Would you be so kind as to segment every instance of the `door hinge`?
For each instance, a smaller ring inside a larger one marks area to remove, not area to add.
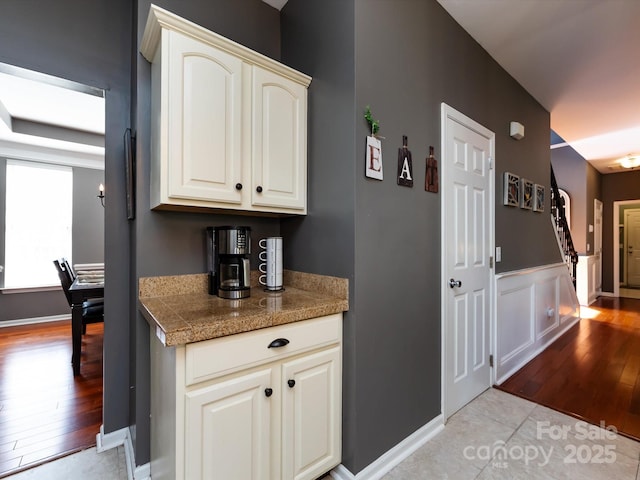
[[[493,355],[491,354],[489,357],[489,363],[490,367],[493,367],[494,365]]]
[[[490,268],[493,268],[494,266],[494,261],[493,256],[490,256],[489,262],[490,266]]]
[[[493,160],[490,156],[488,159],[488,166],[489,170],[492,170],[493,168]]]

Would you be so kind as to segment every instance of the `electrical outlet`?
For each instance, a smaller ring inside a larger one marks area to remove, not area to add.
[[[495,259],[496,263],[501,262],[501,247],[496,247],[495,252]]]
[[[591,251],[590,250],[590,245],[591,244],[587,243],[586,248],[587,252]]]

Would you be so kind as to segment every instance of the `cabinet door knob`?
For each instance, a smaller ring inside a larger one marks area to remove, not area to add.
[[[284,338],[279,338],[274,340],[269,344],[268,348],[278,348],[283,347],[290,343],[288,339]]]
[[[235,186],[236,189],[238,190],[242,190],[243,187],[241,183],[237,183]]]
[[[256,190],[258,193],[262,193],[263,189],[262,186],[258,186],[257,185]]]
[[[269,397],[273,394],[273,390],[271,388],[267,388],[266,387],[265,392],[266,397]]]
[[[294,381],[296,380],[290,379],[287,382],[288,386],[291,388],[293,388],[294,387],[296,382]]]

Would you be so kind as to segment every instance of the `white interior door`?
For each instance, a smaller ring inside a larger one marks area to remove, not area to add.
[[[594,199],[594,255],[596,256],[594,280],[594,287],[597,294],[601,293],[602,289],[602,233],[603,211],[603,204],[599,199]]]
[[[442,218],[443,344],[443,412],[446,419],[490,386],[490,364],[491,274],[490,256],[493,248],[493,175],[490,162],[494,154],[494,133],[443,103],[442,108]]]
[[[627,286],[634,287],[640,287],[640,210],[636,209],[625,210],[625,250],[626,260],[625,258],[627,277]]]

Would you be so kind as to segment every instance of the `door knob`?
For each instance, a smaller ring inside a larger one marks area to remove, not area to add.
[[[462,286],[462,282],[460,280],[456,280],[452,278],[449,280],[449,284],[450,288],[460,287]]]
[[[266,397],[269,397],[273,394],[273,390],[271,388],[267,388],[266,387],[265,392]]]
[[[293,388],[294,387],[296,382],[294,381],[296,380],[290,379],[287,382],[288,386],[291,388]]]

